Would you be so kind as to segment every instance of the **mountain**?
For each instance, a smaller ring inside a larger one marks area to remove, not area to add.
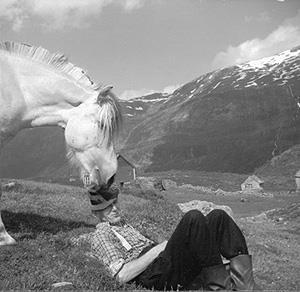
[[[300,144],[300,110],[297,98],[300,94],[300,47],[298,47],[267,58],[213,71],[203,75],[185,84],[170,94],[157,93],[121,102],[125,120],[124,130],[118,147],[127,158],[145,171],[158,171],[174,169],[185,169],[245,173],[252,172],[275,156],[295,145]],[[38,176],[51,177],[69,176],[71,172],[64,155],[63,133],[59,128],[29,129],[20,134],[5,148],[0,157],[0,177],[34,177]]]
[[[262,166],[255,170],[255,174],[264,180],[265,184],[264,185],[269,188],[272,187],[277,190],[295,190],[296,186],[295,181],[295,175],[300,169],[300,145],[296,145],[278,155],[273,157],[270,161],[268,161]]]
[[[282,176],[293,177],[293,179],[295,175],[300,169],[300,145],[296,145],[278,155],[274,157],[269,161],[268,161],[262,166],[255,170],[255,173],[259,176]]]
[[[136,124],[127,137],[123,150],[139,165],[150,171],[174,169],[193,169],[215,171],[237,172],[242,173],[251,172],[269,159],[296,144],[300,144],[300,114],[296,98],[290,95],[288,84],[292,90],[294,96],[300,96],[300,47],[266,58],[214,71],[201,76],[177,89],[173,94],[166,96],[160,95],[138,98],[125,103],[126,110],[125,115]]]
[[[45,177],[51,177],[56,176],[58,177],[67,173],[69,176],[69,169],[66,154],[63,131],[60,127],[44,127],[43,128],[27,129],[20,132],[18,134],[10,143],[5,146],[1,152],[0,161],[0,177],[19,178],[33,178],[38,176]]]

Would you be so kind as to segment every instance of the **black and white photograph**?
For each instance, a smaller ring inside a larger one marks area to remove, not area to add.
[[[0,291],[271,291],[300,291],[300,0],[0,0]]]

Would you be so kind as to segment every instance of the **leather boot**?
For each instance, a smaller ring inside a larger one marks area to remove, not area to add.
[[[221,264],[213,266],[203,268],[201,272],[202,276],[204,289],[211,291],[230,290],[232,290],[232,284],[231,280],[230,273],[227,269],[226,271],[225,265]]]
[[[235,257],[230,259],[230,271],[231,277],[233,281],[233,289],[236,290],[261,290],[254,281],[253,272],[252,262],[252,258],[251,255],[239,255]]]

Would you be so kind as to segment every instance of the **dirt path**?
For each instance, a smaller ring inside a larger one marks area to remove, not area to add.
[[[277,193],[273,192],[274,197],[272,198],[255,196],[231,195],[217,195],[198,192],[187,188],[185,189],[178,188],[174,188],[174,189],[163,192],[164,196],[169,200],[174,203],[180,203],[187,202],[193,200],[202,200],[212,202],[216,204],[226,205],[230,207],[233,211],[234,215],[238,218],[243,217],[253,216],[261,213],[264,211],[276,208],[280,208],[285,207],[293,203],[300,202],[300,194],[299,194],[284,192]]]

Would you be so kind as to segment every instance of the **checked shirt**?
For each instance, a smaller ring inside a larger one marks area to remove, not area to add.
[[[116,226],[112,225],[107,222],[98,223],[96,231],[93,234],[91,239],[92,245],[93,254],[103,263],[112,276],[116,276],[123,266],[125,264],[137,258],[144,249],[154,244],[154,242],[150,240],[145,237],[130,225],[126,224],[120,226]]]

